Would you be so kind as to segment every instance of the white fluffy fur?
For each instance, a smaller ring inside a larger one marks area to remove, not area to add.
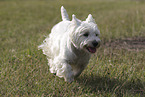
[[[42,45],[39,46],[39,49],[42,49],[44,54],[46,55],[49,63],[48,64],[50,68],[50,72],[53,73],[57,73],[55,74],[59,77],[64,77],[65,81],[66,81],[70,82],[74,80],[74,77],[76,77],[80,75],[83,70],[84,70],[88,63],[91,55],[91,53],[95,53],[96,48],[98,48],[100,44],[100,40],[99,35],[100,33],[98,29],[97,25],[92,17],[91,13],[86,20],[87,21],[82,21],[76,18],[75,15],[72,15],[72,21],[70,21],[67,13],[63,6],[61,8],[62,21],[57,24],[53,27],[49,36],[44,40]]]

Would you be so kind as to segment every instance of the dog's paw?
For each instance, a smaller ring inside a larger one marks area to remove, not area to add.
[[[66,82],[70,83],[74,81],[74,77],[70,78],[64,78]]]

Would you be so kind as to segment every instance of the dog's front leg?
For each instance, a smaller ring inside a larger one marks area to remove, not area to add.
[[[74,78],[77,78],[82,72],[85,68],[85,66],[81,65],[79,66],[78,66],[74,68],[73,69],[74,74]],[[80,66],[81,66],[81,67],[80,68]]]
[[[74,79],[74,73],[73,73],[71,65],[66,62],[63,61],[62,63],[62,61],[56,66],[57,70],[56,75],[60,77],[64,77],[65,81],[70,82],[72,82]]]

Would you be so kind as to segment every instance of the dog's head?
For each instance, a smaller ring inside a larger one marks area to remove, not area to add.
[[[78,49],[81,49],[86,51],[87,52],[91,53],[95,53],[97,48],[100,46],[100,41],[101,41],[99,37],[100,33],[99,29],[98,28],[96,23],[91,14],[90,13],[85,21],[82,21],[76,18],[75,15],[72,15],[72,21],[70,21],[70,25],[69,27],[70,31],[69,36],[71,40],[73,45]],[[69,19],[66,11],[62,6],[61,11],[62,15],[62,19],[65,20],[69,21]]]
[[[90,53],[95,53],[96,51],[96,47],[97,49],[100,45],[100,37],[99,39],[100,32],[97,26],[97,25],[94,20],[91,14],[89,14],[88,19],[87,17],[86,21],[82,21],[78,20],[73,14],[72,24],[71,26],[73,27],[74,31],[71,32],[72,41],[74,45],[78,48],[82,49]]]

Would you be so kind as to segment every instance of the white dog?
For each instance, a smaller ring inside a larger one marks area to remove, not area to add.
[[[100,32],[98,29],[97,25],[94,20],[91,14],[89,14],[87,19],[85,20],[87,21],[82,21],[76,18],[75,15],[72,15],[72,21],[70,21],[67,13],[63,6],[61,8],[62,21],[57,24],[53,27],[49,36],[49,37],[44,40],[43,44],[39,46],[39,49],[42,49],[44,54],[46,55],[49,63],[48,64],[50,68],[50,72],[55,74],[59,77],[64,77],[65,81],[70,82],[72,82],[76,76],[77,77],[78,77],[88,64],[91,54],[96,52],[96,50],[100,45],[100,40],[99,36]]]

